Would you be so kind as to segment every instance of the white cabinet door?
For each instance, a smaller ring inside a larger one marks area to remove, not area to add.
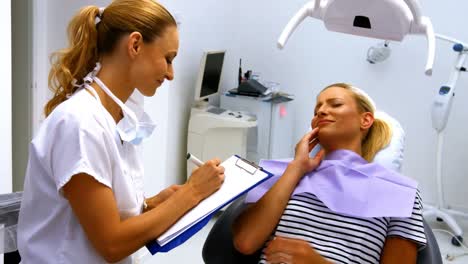
[[[11,129],[12,131],[11,92],[11,41],[2,41],[0,44],[0,57],[3,58],[0,62],[0,78],[2,81],[2,95],[0,98],[0,137],[3,142],[2,146],[0,149],[0,194],[12,192],[12,138]],[[2,25],[2,33],[4,40],[11,40],[11,1],[2,1],[0,11],[0,25]],[[0,264],[3,264],[3,254],[0,254]],[[0,238],[3,243],[3,237]],[[3,244],[0,245],[3,250]]]
[[[0,24],[2,28],[2,34],[4,41],[0,42],[0,58],[3,58],[0,62],[0,80],[2,80],[2,94],[0,97],[0,138],[2,142],[0,150],[0,193],[8,193],[12,191],[12,129],[12,109],[11,100],[12,102],[11,89],[12,85],[11,80],[11,40],[11,14],[11,1],[1,1],[0,12]]]

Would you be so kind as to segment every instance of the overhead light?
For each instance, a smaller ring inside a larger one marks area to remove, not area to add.
[[[389,41],[384,41],[372,46],[368,49],[367,56],[367,61],[372,64],[378,63],[383,61],[387,59],[391,54],[391,50],[389,46]]]
[[[402,41],[406,35],[425,35],[427,39],[428,50],[425,73],[431,76],[435,50],[435,38],[432,25],[429,18],[421,15],[421,8],[417,0],[338,0],[316,0],[308,2],[303,6],[289,22],[283,31],[278,41],[278,47],[283,48],[291,35],[301,22],[308,17],[310,17],[322,20],[327,30],[361,36],[393,41]]]

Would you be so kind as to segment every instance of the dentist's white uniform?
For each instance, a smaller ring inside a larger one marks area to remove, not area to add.
[[[30,144],[29,155],[29,162],[26,174],[23,197],[18,224],[18,247],[23,263],[29,264],[56,263],[105,263],[105,261],[92,246],[67,200],[63,197],[62,188],[75,174],[84,173],[92,176],[95,180],[112,189],[122,219],[140,214],[144,198],[142,177],[143,169],[137,146],[125,141],[122,143],[121,138],[129,135],[121,135],[114,120],[97,98],[92,95],[85,89],[81,89],[70,98],[56,107],[56,108],[43,123],[37,135]],[[129,257],[118,263],[131,263],[133,259]]]

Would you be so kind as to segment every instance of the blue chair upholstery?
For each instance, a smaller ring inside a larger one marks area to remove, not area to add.
[[[212,228],[204,244],[202,254],[203,259],[206,264],[251,264],[258,263],[260,256],[260,250],[252,255],[243,255],[234,248],[232,233],[231,229],[233,222],[246,206],[243,197],[238,199],[234,202],[221,214]],[[417,264],[443,264],[438,245],[434,235],[428,224],[424,221],[425,232],[427,240],[427,246],[422,250],[418,254]]]

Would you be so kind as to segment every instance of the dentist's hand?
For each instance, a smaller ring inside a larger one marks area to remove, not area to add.
[[[224,174],[225,169],[221,166],[219,166],[221,162],[219,159],[213,159],[204,163],[204,165],[193,171],[191,175],[186,184],[192,191],[195,198],[197,202],[199,202],[212,194],[220,188],[224,180],[225,175]]]
[[[302,174],[303,175],[313,170],[318,167],[323,158],[324,154],[324,149],[320,150],[313,158],[310,158],[309,155],[311,151],[318,143],[318,139],[317,139],[319,128],[314,128],[313,130],[304,135],[302,139],[297,143],[295,150],[295,156],[293,162],[292,160],[292,165],[299,169]]]
[[[183,186],[180,185],[171,185],[171,186],[165,189],[156,195],[145,200],[147,207],[144,212],[146,212],[155,208],[166,200],[176,192]]]

